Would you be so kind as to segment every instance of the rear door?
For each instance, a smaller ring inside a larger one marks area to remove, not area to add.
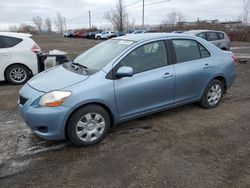
[[[5,68],[8,65],[9,61],[9,57],[10,59],[9,54],[8,47],[4,40],[3,41],[3,37],[1,35],[0,38],[0,73],[3,74],[3,72]],[[4,75],[0,75],[0,77],[3,77]]]
[[[173,65],[169,63],[166,51],[165,42],[163,41],[158,41],[154,42],[148,43],[139,47],[133,51],[128,55],[118,64],[118,68],[121,66],[128,66],[133,68],[134,74],[132,77],[127,77],[119,79],[114,80],[114,84],[116,101],[118,112],[121,119],[131,117],[161,108],[170,104],[173,103],[174,91],[175,75]]]
[[[184,101],[188,101],[197,98],[201,93],[204,87],[207,83],[211,76],[213,68],[211,64],[211,58],[210,54],[207,49],[195,40],[185,39],[172,39],[171,42],[175,56],[175,65],[174,65],[176,76],[175,102],[176,103]]]

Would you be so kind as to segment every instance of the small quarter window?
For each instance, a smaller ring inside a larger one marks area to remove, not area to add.
[[[218,39],[224,39],[224,33],[218,32],[217,35],[218,35]]]
[[[210,56],[210,54],[205,47],[204,47],[200,44],[199,43],[200,55],[201,53],[201,58],[205,58]]]

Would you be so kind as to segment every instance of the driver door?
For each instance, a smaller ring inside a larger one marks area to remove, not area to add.
[[[122,60],[118,65],[121,66],[127,66],[132,67],[134,72],[132,77],[125,77],[114,80],[114,83],[116,102],[120,120],[143,114],[152,111],[165,107],[173,103],[174,95],[174,91],[175,75],[173,66],[167,60],[167,54],[164,41],[156,41],[144,45],[138,48],[133,51]]]

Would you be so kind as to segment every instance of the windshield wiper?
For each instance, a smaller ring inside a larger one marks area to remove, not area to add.
[[[83,69],[87,69],[89,68],[81,64],[77,63],[76,63],[73,61],[71,65],[72,66],[77,70],[77,66],[83,68]]]

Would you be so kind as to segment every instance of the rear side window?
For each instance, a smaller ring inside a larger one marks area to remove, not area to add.
[[[219,37],[216,32],[207,32],[207,39],[208,41],[212,41],[219,40]]]
[[[181,39],[174,39],[176,40],[172,40],[176,56],[176,62],[179,63],[190,61],[202,58],[205,58],[210,56],[210,54],[207,49],[200,44],[196,41],[195,40]]]
[[[6,48],[6,47],[1,40],[0,38],[0,50],[2,48]]]
[[[4,36],[0,36],[1,41],[3,41],[7,48],[16,46],[18,44],[23,40],[19,38],[17,38]]]

